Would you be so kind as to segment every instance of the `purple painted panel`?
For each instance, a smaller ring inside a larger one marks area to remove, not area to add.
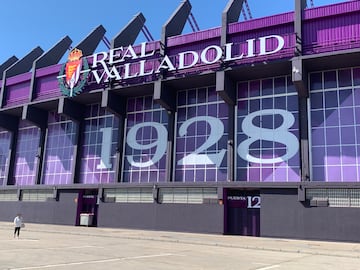
[[[205,42],[206,40],[220,38],[221,32],[221,28],[219,27],[220,28],[215,28],[197,32],[188,34],[171,37],[168,40],[168,47],[173,47],[181,45],[186,45],[186,48],[190,43],[201,42]]]
[[[57,77],[59,73],[61,66],[62,65],[54,65],[54,66],[43,68],[36,70],[36,82],[34,92],[34,100],[36,101],[40,100],[44,100],[61,96],[61,94],[58,83]]]
[[[43,100],[60,97],[61,96],[61,92],[59,88],[58,81],[53,79],[54,76],[49,75],[51,76],[48,76],[42,77],[37,80],[37,92],[34,93],[34,101],[38,101]]]
[[[63,64],[58,64],[49,67],[41,68],[36,70],[36,78],[53,74],[56,74],[57,77],[62,65]]]
[[[242,32],[240,36],[239,33],[232,34],[228,36],[228,40],[229,42],[238,43],[242,43],[249,39],[253,39],[257,37],[260,37],[272,35],[278,35],[282,36],[286,39],[287,36],[293,36],[294,30],[293,22],[292,24],[285,24],[274,27],[269,28],[257,29],[253,31],[247,32]],[[285,39],[285,48],[289,46],[289,45]],[[256,47],[260,47],[258,43]],[[291,45],[294,46],[294,43]],[[257,49],[258,53],[259,49]],[[273,48],[268,48],[271,49]]]
[[[51,75],[43,76],[37,79],[34,99],[35,101],[39,100],[43,100],[51,98],[59,97],[61,96],[61,92],[59,86],[58,81],[56,78],[57,74],[53,74]]]
[[[168,48],[167,53],[170,56],[175,55],[181,52],[190,51],[195,51],[199,53],[200,54],[202,50],[211,45],[215,45],[219,46],[220,44],[220,37],[215,37],[213,38],[204,40],[190,43],[187,44],[186,47],[182,46],[173,46]]]
[[[25,73],[11,77],[7,78],[6,81],[6,86],[17,85],[15,84],[22,83],[24,81],[30,80],[32,75],[32,73],[30,72],[26,73]]]
[[[4,103],[4,107],[8,107],[20,104],[24,104],[28,102],[29,101],[30,81],[31,80],[28,80],[12,85],[7,86],[5,90],[6,92]]]
[[[31,79],[31,73],[25,73],[23,74],[11,77],[6,79],[6,86],[5,91],[4,108],[20,104],[24,104],[28,102],[29,100],[30,83]]]
[[[272,29],[269,31],[273,31],[274,27],[276,29],[282,26],[279,25],[286,24],[293,24],[293,20],[294,14],[293,12],[287,12],[289,13],[285,13],[267,17],[255,19],[248,20],[248,21],[233,23],[229,25],[229,32],[228,32],[230,35],[234,33],[250,31],[251,32],[256,29],[258,29],[261,31],[267,31],[266,28]],[[276,33],[277,32],[272,32],[272,34]],[[256,36],[258,35],[252,35],[254,36],[252,37]]]
[[[329,6],[310,9],[305,11],[304,32],[303,40],[304,48],[304,53],[307,54],[334,51],[355,48],[360,48],[360,18],[359,14],[360,6],[360,1],[350,1],[343,3]]]
[[[336,16],[343,13],[352,12],[358,12],[360,9],[360,2],[358,1],[344,1],[344,2],[331,5],[317,7],[305,10],[304,17],[305,20],[309,19],[320,18],[330,16]]]

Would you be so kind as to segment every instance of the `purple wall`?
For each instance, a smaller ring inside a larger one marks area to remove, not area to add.
[[[25,104],[29,102],[29,98],[31,78],[31,73],[25,73],[20,75],[9,78],[7,78],[6,83],[5,90],[4,99],[3,103],[5,108],[21,104]]]
[[[335,51],[360,47],[360,18],[359,14],[360,6],[360,1],[349,1],[329,6],[314,8],[306,10],[304,16],[304,32],[303,30],[304,53],[308,54]]]
[[[156,230],[167,230],[188,232],[201,233],[223,233],[223,206],[216,204],[195,204],[190,206],[186,204],[158,204],[120,203],[100,203],[99,208],[98,226],[107,227],[128,228],[132,228]]]
[[[43,68],[36,70],[36,75],[34,93],[34,101],[50,99],[51,98],[59,97],[61,94],[57,79],[55,78],[58,76],[61,66],[62,65],[54,65],[54,66]]]
[[[360,229],[360,225],[357,218],[360,213],[360,209],[356,207],[311,207],[307,204],[298,201],[297,189],[263,189],[261,192],[261,215],[260,219],[261,223],[260,227],[261,231],[260,235],[264,237],[298,238],[307,239],[333,241],[343,241],[360,242],[360,236],[358,233]]]

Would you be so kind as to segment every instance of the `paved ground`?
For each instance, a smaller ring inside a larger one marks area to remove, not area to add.
[[[360,243],[321,242],[317,241],[300,241],[296,240],[229,236],[132,230],[45,225],[39,224],[26,224],[26,228],[21,231],[20,239],[14,239],[12,234],[13,230],[11,223],[0,223],[0,270],[22,270],[39,269],[62,270],[74,269],[81,270],[103,269],[140,270],[148,269],[167,270],[222,269],[267,270],[272,269],[277,270],[324,269],[328,270],[341,268],[341,270],[360,269]]]

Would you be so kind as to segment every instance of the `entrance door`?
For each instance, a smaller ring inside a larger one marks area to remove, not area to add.
[[[78,199],[78,203],[77,216],[76,225],[83,225],[85,224],[80,224],[81,218],[81,216],[86,217],[89,221],[88,226],[97,226],[97,216],[98,208],[97,201],[98,191],[96,190],[83,190],[79,191]]]
[[[258,191],[227,190],[225,196],[226,194],[225,217],[225,233],[234,235],[255,236],[260,236],[260,202],[261,204],[260,196]]]

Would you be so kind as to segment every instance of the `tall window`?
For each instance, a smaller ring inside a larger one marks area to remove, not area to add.
[[[85,122],[85,130],[83,135],[82,133],[82,155],[79,182],[87,184],[108,183],[112,183],[116,181],[115,170],[116,154],[119,137],[118,135],[119,131],[119,122],[118,118],[108,112],[98,104],[96,104],[87,106]]]
[[[350,181],[354,182],[360,180],[360,168],[359,164],[360,158],[360,67],[355,68],[351,68],[311,73],[309,76],[311,110],[310,114],[311,124],[311,149],[312,171],[311,179],[314,181],[330,181],[343,182]]]
[[[11,132],[0,129],[0,186],[6,185],[7,183],[6,184],[7,174],[6,176],[7,169],[9,165],[9,152],[11,140]]]
[[[238,88],[237,133],[237,170],[236,181],[275,182],[300,181],[299,129],[298,116],[298,99],[297,94],[289,76],[278,77],[244,82],[239,83]]]
[[[152,96],[132,98],[128,99],[127,108],[126,142],[125,149],[123,182],[161,182],[166,180],[166,163],[167,145],[168,131],[167,133],[168,117],[167,112],[156,103],[154,103]]]
[[[19,130],[17,143],[15,169],[14,177],[14,181],[11,180],[12,184],[21,185],[33,185],[37,183],[35,178],[36,172],[36,168],[38,164],[39,160],[38,155],[38,151],[40,136],[40,129],[32,125],[25,121],[21,121],[19,126]]]
[[[175,181],[192,182],[200,182],[223,181],[227,180],[227,158],[226,158],[228,134],[228,106],[217,94],[214,87],[194,89],[178,92],[177,101],[176,149],[175,166]]]
[[[72,172],[74,148],[77,129],[77,124],[63,116],[58,115],[54,113],[49,113],[48,133],[47,137],[43,170],[42,184],[50,185],[61,184],[72,184]]]

